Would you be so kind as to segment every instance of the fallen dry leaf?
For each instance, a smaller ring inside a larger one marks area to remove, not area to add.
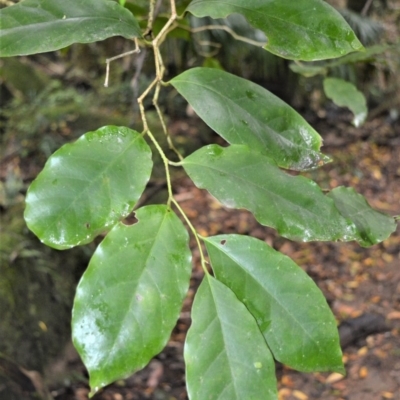
[[[294,384],[291,377],[288,375],[283,375],[281,379],[281,381],[282,385],[290,387],[293,387]]]
[[[366,346],[364,346],[360,348],[357,352],[357,353],[359,356],[363,356],[367,354],[368,352],[368,347]]]
[[[367,377],[368,373],[368,371],[367,367],[363,366],[365,367],[361,367],[359,371],[359,377],[363,379]]]
[[[332,373],[327,377],[325,382],[328,384],[332,384],[341,380],[345,378],[344,377],[342,374],[338,373]]]
[[[286,388],[283,388],[278,391],[278,400],[284,400],[289,396],[291,395],[292,391],[290,389]]]
[[[373,353],[378,357],[382,359],[386,359],[388,357],[388,353],[378,348],[379,349],[374,349]]]
[[[292,393],[294,397],[295,397],[300,400],[308,400],[308,396],[304,393],[300,391],[296,390],[295,389]]]
[[[375,304],[380,302],[381,298],[380,296],[374,296],[369,300],[373,303],[375,303]]]
[[[390,312],[387,316],[388,319],[391,320],[396,319],[400,319],[400,311],[392,311],[394,312]]]
[[[350,281],[346,283],[346,286],[349,288],[357,288],[359,286],[359,282],[357,281]]]

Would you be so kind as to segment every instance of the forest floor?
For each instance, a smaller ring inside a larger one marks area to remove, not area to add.
[[[356,243],[296,243],[276,236],[273,230],[259,225],[251,214],[245,211],[233,210],[224,207],[205,191],[197,189],[187,178],[178,178],[174,184],[176,197],[201,235],[213,235],[223,233],[249,234],[265,241],[292,258],[314,279],[326,297],[337,319],[340,329],[347,376],[334,373],[300,373],[281,365],[277,365],[279,400],[305,400],[309,399],[340,400],[370,400],[391,399],[400,400],[400,229],[383,243],[367,249],[359,247]],[[334,117],[312,122],[324,138],[324,152],[333,157],[334,162],[308,174],[325,188],[330,189],[340,185],[352,186],[366,197],[372,206],[390,215],[400,215],[400,120],[393,124],[383,118],[367,122],[361,129],[352,128],[347,118],[338,119]],[[128,378],[106,388],[94,396],[93,400],[186,400],[183,353],[184,338],[190,325],[190,307],[193,296],[202,276],[197,249],[193,239],[194,271],[191,288],[177,325],[168,344],[162,353],[155,357],[145,369]],[[87,398],[88,390],[87,385],[79,384],[52,391],[56,400],[83,400]],[[182,130],[195,130],[195,124],[178,122],[170,128],[178,134]],[[84,374],[83,369],[73,356],[71,363]]]

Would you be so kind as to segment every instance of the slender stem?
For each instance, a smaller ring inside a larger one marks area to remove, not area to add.
[[[133,98],[132,107],[135,112],[138,110],[138,106],[137,102],[139,95],[139,80],[142,70],[144,62],[147,52],[147,48],[145,47],[139,56],[136,58],[135,63],[135,72],[130,82],[130,85],[133,92]]]
[[[163,114],[159,106],[158,101],[159,94],[161,86],[160,82],[158,82],[156,87],[155,92],[153,99],[153,104],[156,109],[157,113],[163,129],[163,131],[167,139],[167,143],[168,143],[170,149],[175,152],[176,155],[178,156],[179,160],[183,160],[183,157],[178,150],[177,150],[172,141],[165,122]]]
[[[152,30],[154,18],[155,10],[155,6],[156,0],[150,0],[149,8],[148,21],[146,29],[143,35],[144,36],[148,35]]]
[[[182,166],[182,162],[181,161],[177,162],[172,162],[174,161],[169,160],[169,165],[176,167],[180,167]]]
[[[373,1],[374,0],[367,0],[360,14],[360,15],[364,17],[366,16],[371,5]]]
[[[213,47],[216,49],[212,51],[206,51],[198,50],[199,55],[206,58],[210,58],[215,56],[219,53],[221,48],[222,48],[222,45],[218,43],[204,40],[199,40],[201,41],[195,41],[201,46]]]
[[[137,53],[140,53],[140,49],[138,39],[134,38],[135,45],[135,49],[118,55],[110,58],[106,59],[106,75],[104,85],[106,87],[108,87],[109,82],[110,64],[113,61],[123,57]]]
[[[175,0],[170,0],[171,14],[171,15],[167,22],[161,30],[153,41],[153,44],[154,48],[158,48],[159,46],[164,40],[170,26],[174,23],[177,18],[176,7]]]
[[[173,198],[172,197],[172,202],[176,207],[186,222],[189,228],[193,234],[197,243],[199,249],[201,264],[203,270],[206,275],[209,275],[209,273],[206,265],[207,261],[204,255],[200,240],[200,237],[193,225],[189,219],[186,214],[180,206],[178,202]]]
[[[158,82],[158,78],[156,77],[152,82],[141,95],[137,100],[138,104],[139,104],[139,108],[142,119],[143,125],[143,132],[145,132],[149,131],[145,110],[143,103],[144,98],[145,98],[157,83]]]
[[[169,161],[164,152],[160,146],[158,142],[150,130],[147,130],[146,133],[149,137],[155,146],[161,157],[164,164],[166,176],[167,185],[168,193],[168,206],[170,206],[170,204],[173,198],[172,187],[171,178],[169,168]]]
[[[238,34],[232,29],[229,27],[225,25],[205,25],[200,27],[194,28],[189,27],[182,25],[177,25],[178,27],[189,31],[192,33],[196,33],[201,32],[207,30],[221,30],[225,31],[231,35],[234,39],[256,46],[260,47],[265,46],[266,42],[261,42],[242,36]]]
[[[151,45],[153,47],[156,72],[156,77],[137,100],[139,107],[143,123],[143,134],[147,134],[150,139],[159,153],[164,164],[168,191],[168,200],[167,205],[170,206],[172,202],[181,214],[195,238],[199,249],[201,264],[205,274],[209,274],[206,265],[207,264],[198,233],[183,210],[173,196],[172,188],[172,184],[169,166],[181,166],[183,158],[172,142],[161,110],[159,106],[158,101],[161,86],[166,85],[163,81],[165,70],[160,50],[160,46],[164,41],[166,36],[172,27],[176,26],[175,22],[177,17],[175,0],[170,0],[171,14],[170,18],[156,37],[152,40]],[[155,91],[153,97],[153,104],[156,109],[159,118],[165,135],[166,135],[169,147],[176,153],[181,162],[174,162],[169,160],[158,142],[149,128],[143,101],[155,86]],[[151,0],[150,7],[151,18],[154,18],[155,6],[155,0]],[[148,25],[146,31],[150,32],[152,27],[152,21]]]

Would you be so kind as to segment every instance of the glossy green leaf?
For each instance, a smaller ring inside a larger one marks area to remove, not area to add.
[[[264,88],[249,81],[217,69],[203,68],[194,68],[184,72],[170,82],[178,91],[186,99],[196,112],[210,127],[231,144],[245,144],[252,148],[265,153],[274,159],[279,166],[296,170],[302,170],[314,168],[330,160],[319,152],[322,141],[317,132],[291,107]]]
[[[345,217],[353,221],[357,229],[358,241],[362,246],[367,247],[383,241],[389,237],[396,229],[396,223],[394,218],[373,209],[362,195],[358,194],[353,188],[337,187],[328,194],[334,201],[336,206],[341,214]]]
[[[365,97],[353,84],[344,80],[337,78],[325,78],[323,82],[324,91],[327,97],[331,99],[335,104],[341,107],[348,107],[354,114],[353,124],[357,127],[363,124],[367,116],[368,111]]]
[[[71,0],[65,1],[43,0],[24,0],[17,4],[0,10],[0,57],[7,57],[21,55],[25,55],[51,51],[60,49],[74,43],[89,43],[103,40],[113,36],[122,36],[126,38],[141,37],[139,25],[131,13],[114,1],[104,0]]]
[[[204,239],[216,278],[230,288],[255,318],[275,358],[279,361],[295,369],[308,372],[330,370],[343,372],[342,356],[335,319],[321,291],[307,274],[288,257],[276,251],[264,242],[251,237],[238,235],[221,235]]]
[[[147,364],[153,356],[160,352],[167,342],[181,310],[183,300],[188,289],[191,270],[191,256],[188,244],[188,234],[180,220],[166,205],[144,207],[135,212],[139,222],[131,226],[126,226],[120,223],[111,230],[95,252],[78,286],[74,303],[72,322],[74,344],[89,372],[92,393],[115,380],[126,377]]]
[[[258,152],[251,150],[247,146],[235,145],[225,148],[215,145],[211,145],[202,148],[183,160],[182,164],[189,176],[199,188],[205,188],[222,203],[227,207],[236,208],[244,208],[252,212],[260,223],[275,228],[281,235],[293,240],[311,241],[316,240],[355,240],[355,226],[340,215],[334,204],[333,200],[325,196],[317,185],[312,181],[301,176],[292,176],[280,170],[271,159]]]
[[[201,284],[195,297],[192,309],[192,324],[188,332],[185,344],[184,352],[186,367],[186,380],[188,393],[190,400],[241,400],[245,399],[258,400],[277,399],[276,384],[273,359],[264,339],[254,319],[243,304],[236,297],[231,290],[210,276],[206,276]]]
[[[268,39],[265,49],[284,58],[310,61],[338,57],[351,52],[362,49],[363,47],[348,24],[338,12],[324,1],[318,0],[231,0],[227,1],[213,0],[193,0],[186,10],[198,17],[224,18],[233,13],[239,13],[246,17],[250,24],[264,32]]]
[[[27,192],[25,218],[28,227],[46,244],[57,249],[64,249],[89,242],[100,233],[110,227],[129,214],[145,188],[151,173],[152,165],[150,148],[139,133],[125,127],[106,126],[95,131],[86,133],[74,143],[64,145],[49,158],[43,170],[33,182]]]

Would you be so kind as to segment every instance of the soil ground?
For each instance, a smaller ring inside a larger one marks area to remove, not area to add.
[[[400,228],[385,242],[367,249],[359,247],[356,243],[297,243],[278,237],[271,229],[260,226],[249,212],[228,209],[222,206],[205,191],[197,189],[187,178],[176,179],[174,186],[176,197],[201,234],[238,233],[251,235],[266,241],[275,248],[291,257],[314,279],[325,295],[339,323],[363,316],[382,316],[385,326],[373,326],[374,322],[365,329],[354,333],[354,337],[342,350],[347,373],[346,377],[333,373],[300,373],[278,364],[279,400],[305,400],[309,399],[340,400],[361,400],[400,399]],[[372,206],[391,215],[400,215],[400,121],[392,122],[383,118],[368,122],[360,129],[352,128],[347,117],[338,120],[336,115],[312,122],[325,139],[323,151],[333,157],[334,162],[308,174],[326,189],[342,185],[353,186],[368,199]],[[106,388],[95,396],[93,400],[162,400],[187,399],[185,388],[184,365],[182,354],[185,335],[190,325],[190,307],[193,296],[202,276],[198,261],[198,251],[192,239],[194,258],[194,271],[191,288],[177,325],[167,346],[145,369],[128,378]],[[74,385],[53,389],[53,396],[56,400],[87,399],[88,389],[85,384]],[[84,375],[84,368],[72,357],[71,366]],[[170,128],[177,132],[188,127],[187,122],[176,124]]]

